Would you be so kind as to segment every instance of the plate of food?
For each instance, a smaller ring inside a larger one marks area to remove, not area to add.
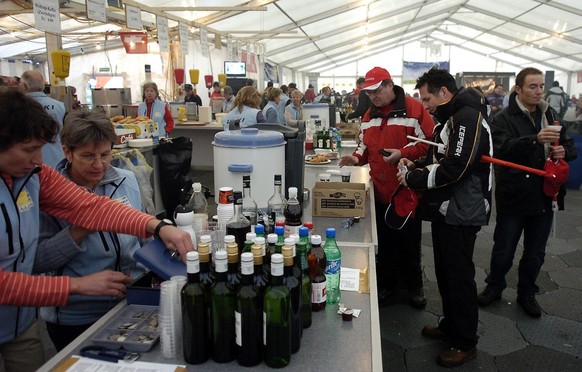
[[[316,155],[310,155],[306,156],[305,161],[308,164],[313,164],[317,165],[322,164],[327,164],[331,162],[331,160],[326,156],[322,154],[318,154]]]

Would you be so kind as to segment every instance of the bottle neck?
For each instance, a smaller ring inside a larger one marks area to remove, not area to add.
[[[273,275],[271,274],[270,280],[271,286],[274,286],[283,285],[283,276],[281,275]]]
[[[187,276],[188,283],[199,283],[200,281],[200,273],[198,272],[194,273],[188,273]]]

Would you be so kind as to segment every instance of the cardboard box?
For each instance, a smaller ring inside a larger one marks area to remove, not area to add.
[[[332,182],[316,182],[312,192],[312,216],[335,217],[352,217],[359,216],[364,218],[366,214],[366,185],[362,183]]]
[[[351,140],[352,140],[356,139],[359,133],[360,127],[360,123],[358,122],[351,122],[349,123],[341,123],[337,126],[341,129],[342,137],[342,139]]]

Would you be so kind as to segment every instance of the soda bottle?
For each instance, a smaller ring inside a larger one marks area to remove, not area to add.
[[[338,304],[341,298],[340,283],[341,261],[341,253],[337,245],[335,237],[336,237],[336,230],[333,228],[326,228],[326,241],[324,246],[324,250],[326,258],[325,274],[327,283],[327,304]]]
[[[208,230],[208,204],[206,198],[202,192],[202,188],[201,183],[193,183],[192,187],[193,191],[192,195],[189,200],[188,205],[192,208],[194,215],[194,229],[197,234],[202,234],[202,232]]]
[[[243,253],[246,252],[251,252],[252,245],[254,244],[254,239],[256,238],[256,234],[252,232],[248,232],[246,235],[245,241],[244,244]]]
[[[284,234],[286,238],[293,234],[298,234],[298,231],[302,224],[301,218],[303,213],[301,204],[297,198],[297,193],[298,191],[296,187],[289,187],[288,191],[289,193],[289,198],[285,207],[284,213],[285,219],[285,230]]]
[[[261,362],[262,358],[262,297],[259,290],[254,284],[254,271],[253,254],[249,252],[244,252],[241,256],[241,275],[242,273],[241,285],[236,297],[235,324],[237,351],[237,361],[242,366],[249,367],[257,365]]]
[[[247,233],[251,232],[251,224],[249,220],[242,214],[242,192],[238,191],[234,191],[234,213],[226,225],[226,235],[234,235],[238,248],[238,254],[240,255],[243,251]]]
[[[326,303],[326,278],[325,274],[326,260],[325,252],[321,246],[321,236],[314,234],[311,238],[311,242],[312,246],[308,254],[309,275],[312,283],[312,287],[311,308],[313,312],[316,312],[325,309]]]

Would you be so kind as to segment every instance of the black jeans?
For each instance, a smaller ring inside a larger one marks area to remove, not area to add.
[[[63,325],[47,322],[46,323],[47,331],[57,351],[60,351],[79,336],[82,333],[90,327],[93,323],[89,324],[74,326]]]
[[[451,338],[451,347],[465,351],[471,349],[477,342],[478,309],[476,283],[474,279],[475,275],[475,269],[473,261],[473,256],[476,234],[480,230],[480,226],[457,226],[449,225],[443,222],[432,222],[432,233],[436,276],[439,290],[442,300],[444,317],[438,327]]]
[[[391,291],[397,289],[399,277],[408,290],[416,290],[423,287],[423,282],[421,264],[421,220],[411,218],[401,230],[395,230],[387,226],[384,220],[384,215],[388,205],[376,203],[375,207],[377,232],[378,238],[378,254],[377,281],[379,289],[386,289]]]
[[[490,266],[490,273],[486,279],[489,287],[500,292],[506,288],[505,276],[512,265],[517,245],[523,232],[524,238],[523,242],[524,250],[519,263],[518,274],[518,297],[527,298],[533,298],[539,289],[535,283],[540,270],[544,262],[546,244],[551,230],[553,218],[553,211],[542,215],[530,216],[517,216],[498,213],[496,217],[496,226],[494,234],[494,243]]]

